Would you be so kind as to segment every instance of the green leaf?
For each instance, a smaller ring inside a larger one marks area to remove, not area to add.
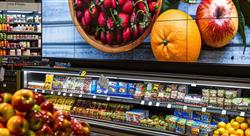
[[[163,0],[162,3],[161,13],[169,9],[177,9],[179,5],[180,1],[178,0]]]
[[[238,0],[233,0],[234,3],[237,9],[238,14],[239,18],[238,17],[239,21],[239,26],[238,30],[240,34],[243,41],[244,51],[243,49],[243,53],[244,55],[247,45],[246,41],[245,26],[245,21],[244,17],[240,8],[240,5]]]

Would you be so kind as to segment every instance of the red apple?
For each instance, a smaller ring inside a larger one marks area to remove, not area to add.
[[[17,135],[23,135],[28,132],[29,126],[28,121],[24,118],[22,116],[16,115],[12,117],[8,120],[7,125],[7,127],[10,132],[11,133]]]
[[[44,120],[43,115],[41,112],[30,112],[28,115],[28,120],[30,127],[30,129],[34,130],[35,131],[36,131],[42,128],[43,124],[44,124]]]
[[[7,93],[3,93],[2,92],[1,97],[2,95],[4,100],[3,101],[7,103],[11,103],[12,95],[13,94]]]
[[[5,123],[13,116],[14,116],[15,113],[13,108],[12,105],[11,105],[7,103],[1,103],[0,106],[0,122]]]
[[[238,30],[238,15],[237,10],[232,0],[202,0],[202,1],[198,7],[196,14],[196,21],[200,30],[201,34],[202,37],[205,43],[210,46],[215,48],[219,48],[223,47],[229,43],[234,37],[236,34]]]
[[[36,136],[36,133],[33,131],[32,130],[28,130],[27,134],[26,132],[24,136]]]
[[[70,114],[68,112],[60,110],[57,111],[53,113],[53,117],[55,120],[59,118],[59,117],[69,120],[71,120]]]
[[[0,136],[10,136],[10,132],[9,131],[7,128],[0,128]]]
[[[16,92],[15,93],[12,98],[12,101],[11,102],[14,108],[21,112],[29,112],[27,111],[31,110],[35,103],[35,99],[34,95],[32,91],[27,89],[22,89]]]
[[[44,95],[43,95],[39,93],[34,92],[36,104],[40,105],[41,104],[46,100]]]
[[[4,124],[0,122],[0,128],[4,128]]]
[[[76,119],[72,119],[71,122],[71,127],[74,135],[80,135],[89,136],[90,134],[90,128],[88,124],[78,122]]]
[[[52,114],[54,110],[53,103],[50,101],[46,101],[44,102],[40,105],[40,107],[41,109],[47,111],[51,112]]]
[[[48,111],[41,111],[42,115],[43,115],[44,123],[45,123],[51,127],[53,127],[54,120],[53,117],[52,113],[51,113]]]
[[[68,120],[64,118],[63,117],[63,116],[58,117],[60,118],[55,119],[54,125],[54,129],[53,130],[58,133],[61,133],[62,132],[68,135],[72,134],[71,133],[71,122]]]
[[[53,131],[49,125],[45,124],[44,124],[42,128],[36,132],[36,135],[39,136],[52,136],[53,135]]]

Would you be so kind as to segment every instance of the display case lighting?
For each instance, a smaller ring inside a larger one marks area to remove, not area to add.
[[[7,11],[7,13],[28,13],[26,14],[30,13],[33,13],[33,11]]]

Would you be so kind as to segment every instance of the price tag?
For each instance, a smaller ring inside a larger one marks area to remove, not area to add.
[[[240,112],[240,116],[245,117],[245,112]]]
[[[158,102],[156,102],[156,107],[159,107],[160,105],[160,103]]]
[[[96,99],[96,95],[93,95],[93,99]]]
[[[55,94],[53,93],[55,92],[51,91],[51,95]]]
[[[198,85],[194,84],[191,84],[192,87],[196,87]]]
[[[145,103],[145,101],[143,99],[141,102],[141,105],[144,105]]]
[[[148,106],[152,106],[152,102],[150,101],[149,100]]]
[[[183,110],[187,110],[187,106],[183,106]]]
[[[72,97],[73,96],[72,93],[68,96]]]
[[[85,77],[87,73],[84,69],[83,71],[82,71],[80,76]]]
[[[58,92],[58,95],[61,95],[61,92]]]
[[[227,110],[226,112],[226,110],[222,110],[221,114],[224,115],[226,115]]]
[[[206,112],[206,107],[202,107],[202,112]]]
[[[82,95],[82,94],[80,94],[79,96],[81,99]]]
[[[173,106],[170,104],[171,103],[167,104],[167,108],[169,108],[169,109]]]
[[[42,93],[45,93],[45,90],[42,90]]]
[[[63,96],[66,96],[66,93],[63,93]]]
[[[108,98],[105,100],[110,101],[110,97],[106,97]]]

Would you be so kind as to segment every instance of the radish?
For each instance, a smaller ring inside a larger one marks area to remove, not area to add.
[[[140,36],[139,35],[138,25],[135,25],[132,27],[133,39],[136,39]]]
[[[116,34],[116,42],[117,44],[121,44],[122,42],[122,35],[121,31],[118,30]]]
[[[83,15],[83,13],[81,11],[77,11],[76,14],[77,19],[80,20],[81,20],[81,19]]]
[[[147,10],[145,3],[143,2],[139,2],[138,4],[138,8],[143,11],[146,12],[146,8]]]
[[[141,25],[140,24],[138,25],[139,35],[142,35],[144,31],[145,28]]]
[[[124,28],[128,25],[129,21],[129,16],[127,14],[120,12],[122,13],[118,13],[119,23],[119,25],[123,28]]]
[[[123,37],[123,41],[124,43],[128,43],[130,41],[131,37],[131,31],[129,27],[125,28],[124,27],[122,35]]]
[[[93,19],[97,18],[98,16],[98,10],[96,6],[95,6],[93,2],[90,7],[90,12],[91,14]]]
[[[116,0],[112,0],[112,8],[115,9],[116,9]]]
[[[96,30],[94,36],[96,40],[100,40],[100,28],[96,28]]]
[[[83,8],[83,4],[82,0],[76,0],[76,8],[80,10]]]
[[[106,44],[106,39],[105,32],[103,31],[101,31],[100,35],[100,39],[103,44]]]
[[[127,0],[118,0],[118,5],[121,7],[124,5]]]
[[[87,8],[84,12],[84,15],[83,16],[86,24],[88,27],[91,23],[91,19],[92,21],[91,16],[91,15],[88,9]]]
[[[112,44],[114,39],[114,35],[112,31],[107,31],[106,34],[106,40],[107,44],[111,45]]]
[[[113,30],[114,28],[114,22],[111,17],[108,17],[107,22],[107,26],[109,30]]]
[[[155,13],[158,9],[159,7],[157,2],[153,1],[149,3],[149,9],[151,13]]]
[[[103,3],[103,4],[106,9],[111,8],[112,8],[112,1],[110,0],[104,0]]]
[[[99,26],[104,27],[106,25],[106,21],[104,12],[101,12],[98,17],[98,24]]]
[[[125,13],[130,15],[133,11],[133,4],[131,0],[130,0],[126,1],[126,2],[123,6],[122,11]]]
[[[130,22],[131,24],[135,24],[136,22],[136,13],[134,11],[130,16]]]

